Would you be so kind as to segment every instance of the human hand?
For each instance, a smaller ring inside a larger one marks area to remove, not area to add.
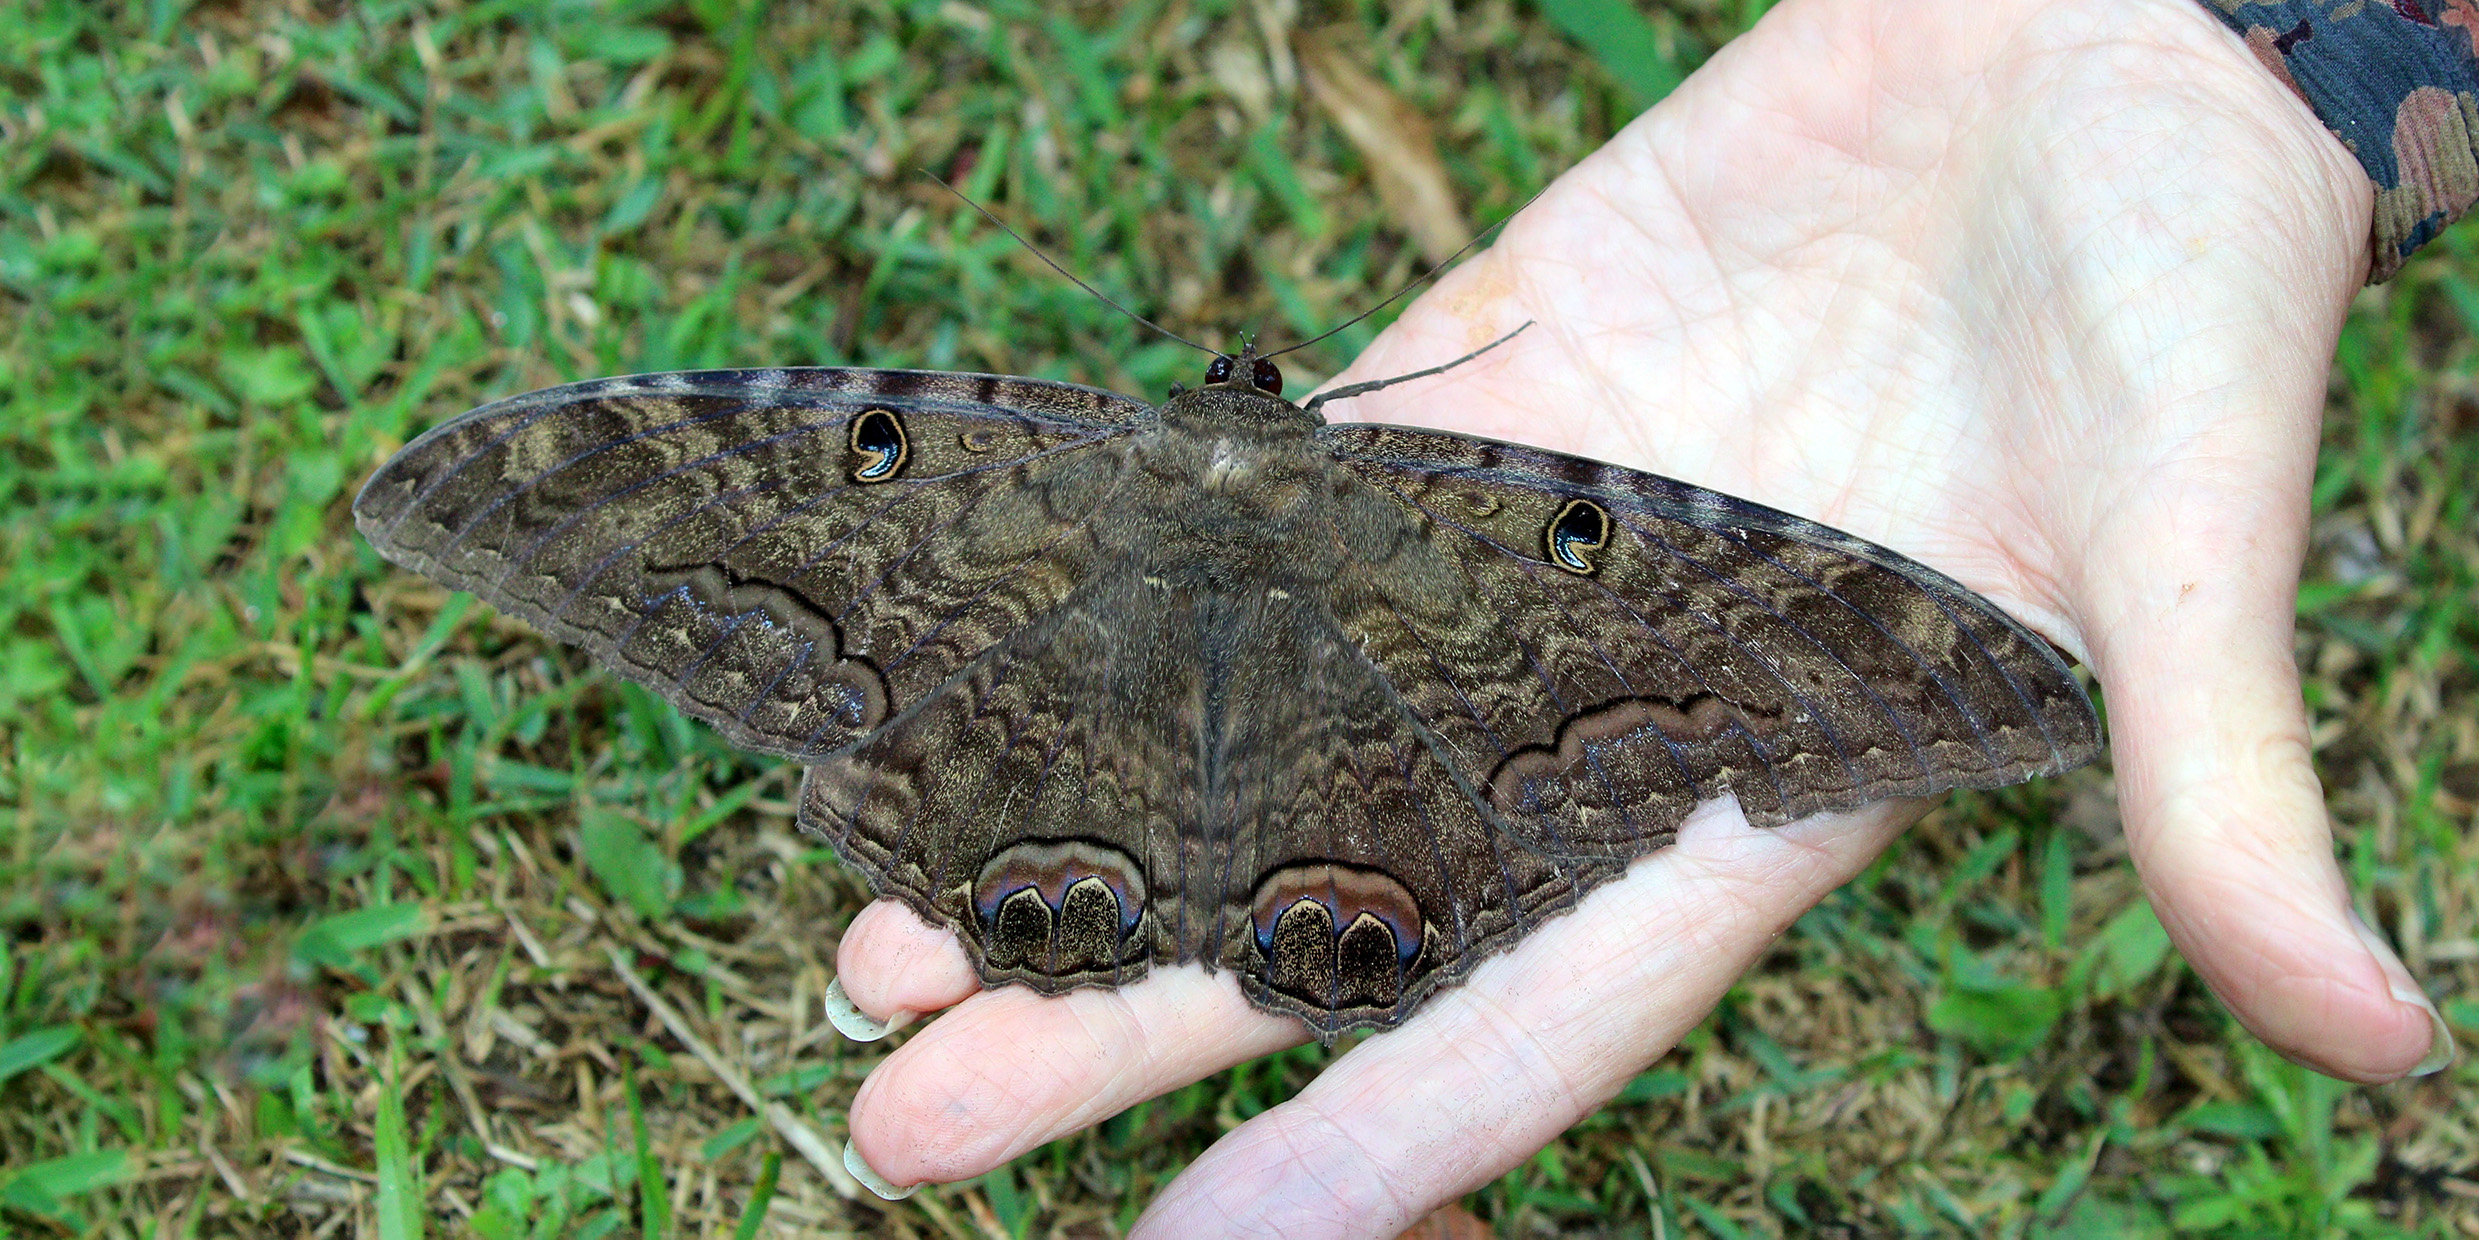
[[[1939,567],[2085,658],[2105,686],[2129,846],[2171,938],[2244,1023],[2282,1053],[2341,1077],[2389,1080],[2449,1045],[2405,970],[2350,914],[2311,765],[2289,638],[2326,369],[2347,303],[2363,276],[2369,190],[2347,153],[2193,0],[1788,0],[1666,101],[1557,183],[1486,252],[1419,301],[1338,382],[1420,370],[1533,319],[1525,336],[1454,373],[1328,407],[1331,418],[1415,422],[1527,442],[1666,473],[1837,525]],[[1707,807],[1663,850],[1429,1003],[1417,1019],[1344,1055],[1298,1096],[1225,1136],[1152,1205],[1140,1234],[1386,1235],[1519,1162],[1669,1048],[1793,919],[1860,868],[1923,806],[1911,802],[1755,832],[1729,807]],[[878,1067],[852,1107],[854,1146],[893,1182],[960,1179],[1218,1068],[1303,1040],[1297,1023],[1250,1009],[1230,979],[1183,967],[1121,991],[983,992],[946,934],[883,902],[856,918],[838,957],[847,993],[867,1012],[951,1010]]]

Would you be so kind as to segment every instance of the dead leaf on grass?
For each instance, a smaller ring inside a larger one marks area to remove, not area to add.
[[[1470,238],[1469,229],[1459,209],[1428,120],[1355,64],[1334,38],[1321,32],[1301,35],[1294,43],[1310,95],[1364,158],[1389,216],[1411,237],[1424,259],[1433,264],[1447,259]]]

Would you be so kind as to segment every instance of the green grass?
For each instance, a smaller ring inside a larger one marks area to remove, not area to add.
[[[1118,1227],[1221,1130],[1286,1098],[1327,1060],[1312,1046],[1175,1091],[979,1180],[891,1204],[841,1198],[626,988],[604,949],[614,946],[759,1093],[826,1134],[883,1050],[818,1033],[834,935],[865,894],[791,825],[788,779],[486,609],[387,568],[350,531],[350,490],[410,434],[482,400],[570,378],[705,364],[859,363],[1006,370],[1157,394],[1194,364],[1057,279],[913,171],[928,167],[1003,212],[1107,292],[1208,340],[1321,330],[1419,266],[1349,145],[1265,55],[1255,6],[1187,0],[1121,5],[632,3],[0,5],[0,841],[0,1226],[23,1233],[570,1236],[871,1232],[1032,1235]],[[1957,799],[1799,925],[1684,1045],[1566,1137],[1465,1203],[1502,1233],[2169,1235],[2479,1234],[2479,1066],[2380,1090],[2346,1087],[2281,1064],[2240,1032],[2166,946],[2127,866],[2102,772]],[[2300,646],[2345,865],[2365,903],[2479,1043],[2479,697],[2472,694],[2479,479],[2479,252],[2461,230],[2359,306],[2339,357]],[[1762,9],[1740,0],[1555,3],[1351,6],[1313,29],[1427,116],[1470,220],[1506,213]],[[1299,368],[1331,371],[1369,338],[1363,325]]]

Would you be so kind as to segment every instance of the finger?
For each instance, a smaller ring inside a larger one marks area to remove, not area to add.
[[[838,1029],[857,1041],[873,1041],[909,1023],[917,1015],[954,1006],[980,989],[978,977],[952,930],[931,925],[901,901],[881,898],[854,917],[837,949],[837,974],[827,997],[827,1014]]]
[[[2094,662],[2108,697],[2121,807],[2133,859],[2173,940],[2211,988],[2256,1036],[2294,1060],[2341,1078],[2373,1082],[2443,1067],[2452,1054],[2451,1034],[2398,957],[2357,920],[2334,856],[2292,652],[2296,564],[2301,516],[2286,516],[2255,487],[2249,500],[2213,495],[2209,484],[2171,479],[2131,504],[2128,527],[2107,532],[2094,551],[2128,585],[2110,594],[2102,622],[2091,626]],[[2294,512],[2305,512],[2302,477]],[[2262,541],[2287,537],[2289,545],[2266,548]]]
[[[1699,1021],[1784,928],[1822,896],[1850,878],[1928,803],[1888,802],[1771,831],[1752,830],[1734,809],[1692,817],[1677,846],[1651,857],[1437,999],[1402,1029],[1371,1039],[1328,1068],[1295,1098],[1251,1120],[1213,1146],[1160,1196],[1135,1229],[1136,1237],[1267,1235],[1310,1237],[1387,1236],[1514,1166],[1609,1097]]]
[[[1047,1141],[1098,1122],[1148,1098],[1230,1066],[1307,1040],[1300,1022],[1266,1013],[1248,1005],[1232,976],[1184,966],[1155,971],[1139,984],[1114,990],[1085,988],[1050,997],[1013,984],[975,994],[922,1030],[869,1074],[848,1113],[852,1145],[869,1167],[894,1186],[977,1176]]]

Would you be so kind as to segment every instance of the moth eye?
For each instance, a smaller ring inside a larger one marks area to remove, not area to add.
[[[1545,540],[1551,561],[1567,571],[1580,575],[1591,575],[1598,567],[1588,553],[1599,551],[1607,544],[1610,528],[1609,515],[1599,505],[1589,500],[1578,499],[1569,502],[1545,530]]]
[[[1218,356],[1209,364],[1207,375],[1207,383],[1225,383],[1231,378],[1234,368],[1234,360],[1227,356]]]
[[[1283,378],[1278,367],[1269,360],[1259,359],[1254,362],[1252,382],[1255,387],[1270,394],[1280,395],[1283,385]]]
[[[905,465],[908,455],[908,444],[903,426],[892,411],[880,408],[866,410],[853,423],[849,444],[858,462],[852,474],[854,481],[865,484],[883,482],[896,477]]]

